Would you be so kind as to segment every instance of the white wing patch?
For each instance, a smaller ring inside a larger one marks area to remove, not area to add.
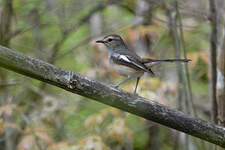
[[[133,61],[129,59],[130,58],[125,55],[121,55],[119,54],[116,56],[115,55],[114,53],[115,58],[116,57],[120,60],[120,61],[124,61],[124,62],[132,64],[141,69],[146,70],[144,71],[148,72],[147,68],[144,68],[146,67],[139,65],[141,64],[136,63]]]
[[[130,61],[125,55],[121,55],[120,54],[119,59],[121,59],[125,61],[130,63]]]

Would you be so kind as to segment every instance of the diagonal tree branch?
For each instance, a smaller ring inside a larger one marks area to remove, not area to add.
[[[144,118],[161,124],[174,129],[184,132],[188,134],[202,139],[215,144],[225,147],[225,128],[203,120],[185,114],[179,111],[174,110],[156,102],[123,91],[106,85],[98,81],[94,80],[88,78],[73,72],[62,69],[55,66],[42,61],[22,54],[5,47],[0,46],[0,66],[13,71],[30,77],[56,86],[68,91],[78,94],[108,105],[112,106],[139,116]]]

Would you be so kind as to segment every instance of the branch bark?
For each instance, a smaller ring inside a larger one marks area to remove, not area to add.
[[[0,46],[0,66],[13,71],[30,77],[56,86],[68,91],[72,92],[108,105],[112,106],[139,116],[166,126],[180,131],[218,145],[225,148],[225,128],[203,120],[185,114],[179,111],[174,110],[156,102],[123,91],[106,85],[98,81],[94,80],[88,78],[73,72],[62,69],[55,66],[42,61],[22,54],[5,47]]]

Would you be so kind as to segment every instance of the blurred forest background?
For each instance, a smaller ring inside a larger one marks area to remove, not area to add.
[[[164,58],[182,58],[186,57],[193,60],[187,65],[183,66],[179,64],[158,67],[159,76],[153,78],[146,75],[141,79],[138,89],[138,94],[173,108],[203,119],[224,125],[224,121],[219,114],[224,104],[220,104],[221,108],[217,107],[216,94],[216,51],[224,62],[224,56],[225,46],[223,46],[224,12],[224,4],[223,0],[216,1],[212,0],[125,0],[53,0],[0,0],[0,45],[15,49],[23,53],[48,62],[65,69],[71,70],[94,79],[110,84],[116,83],[123,80],[109,67],[106,48],[102,45],[94,43],[97,39],[101,39],[106,35],[114,33],[121,35],[129,46],[137,52],[141,57]],[[78,95],[72,94],[42,82],[0,68],[0,150],[111,150],[209,150],[213,149],[213,145],[206,142],[146,120],[136,116],[119,110],[87,99]],[[121,87],[126,91],[133,92],[135,81],[132,81]]]

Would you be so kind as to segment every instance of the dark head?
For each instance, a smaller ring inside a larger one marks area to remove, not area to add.
[[[103,40],[99,40],[95,42],[98,43],[102,43],[110,50],[116,50],[122,48],[120,49],[126,48],[126,45],[123,40],[119,35],[113,34],[114,35],[109,35],[104,37]]]

